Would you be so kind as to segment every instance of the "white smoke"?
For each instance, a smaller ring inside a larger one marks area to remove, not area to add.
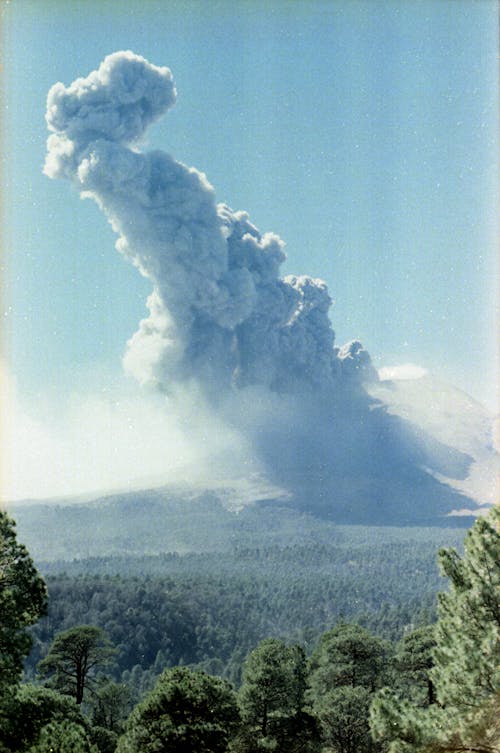
[[[126,368],[144,384],[153,384],[165,390],[195,378],[213,398],[225,393],[232,386],[263,385],[279,392],[312,389],[330,390],[343,378],[377,378],[366,353],[358,343],[340,352],[334,348],[334,335],[328,315],[331,302],[325,283],[305,276],[278,277],[285,256],[281,239],[272,233],[261,234],[244,212],[234,212],[224,204],[216,204],[214,192],[204,175],[160,151],[140,152],[137,146],[147,127],[175,103],[175,90],[170,70],[154,66],[132,52],[119,52],[107,57],[97,70],[65,87],[59,82],[49,91],[46,118],[50,131],[45,171],[49,177],[69,179],[83,195],[95,198],[119,236],[116,246],[153,284],[153,292],[148,300],[149,316],[130,339],[124,361]]]
[[[172,400],[160,394],[143,394],[121,382],[105,387],[77,391],[62,402],[58,395],[46,396],[43,401],[28,401],[20,395],[15,381],[4,364],[0,363],[0,383],[2,390],[0,425],[2,452],[0,459],[0,502],[55,497],[72,497],[76,494],[89,495],[183,481],[206,483],[236,476],[238,467],[247,467],[251,473],[259,470],[252,458],[252,449],[240,432],[231,428],[208,407],[202,395],[192,388],[178,390]],[[211,475],[209,469],[213,466],[217,471]]]

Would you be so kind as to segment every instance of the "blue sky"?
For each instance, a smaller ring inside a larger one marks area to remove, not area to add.
[[[498,292],[497,240],[498,96],[496,3],[485,0],[395,0],[384,2],[272,0],[268,2],[139,2],[19,0],[2,3],[3,135],[4,361],[22,400],[40,410],[49,394],[62,403],[79,389],[104,389],[120,376],[124,345],[146,313],[145,302],[151,286],[114,251],[115,236],[96,206],[42,173],[47,133],[44,118],[46,92],[58,80],[67,85],[96,68],[107,53],[126,48],[172,70],[178,90],[178,103],[149,133],[147,148],[159,148],[206,173],[220,201],[247,212],[261,231],[274,230],[286,243],[285,273],[307,274],[325,279],[335,303],[331,316],[338,344],[359,337],[379,367],[413,362],[462,388],[491,407],[496,407]]]

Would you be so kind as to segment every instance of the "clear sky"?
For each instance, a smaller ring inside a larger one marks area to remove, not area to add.
[[[147,148],[159,148],[206,173],[220,201],[247,212],[261,231],[275,231],[285,240],[288,259],[283,272],[323,277],[335,302],[331,316],[338,344],[359,337],[378,367],[414,363],[449,381],[496,410],[498,323],[497,207],[498,135],[497,3],[486,0],[402,0],[357,2],[353,0],[165,2],[150,0],[98,1],[2,0],[2,178],[4,313],[3,360],[21,399],[40,408],[49,394],[64,402],[73,392],[119,378],[124,345],[144,316],[150,285],[114,251],[115,236],[96,205],[42,174],[47,132],[44,119],[46,94],[53,83],[87,75],[111,52],[127,48],[172,70],[178,91],[177,106],[149,131]]]

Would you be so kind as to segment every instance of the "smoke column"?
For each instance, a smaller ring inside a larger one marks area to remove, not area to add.
[[[157,67],[129,51],[112,54],[86,78],[79,78],[68,87],[58,82],[48,94],[46,121],[51,132],[44,172],[51,178],[68,178],[84,196],[95,198],[118,234],[117,249],[151,281],[154,289],[147,303],[150,313],[128,343],[124,366],[144,384],[153,384],[167,390],[176,383],[195,378],[213,399],[232,386],[262,385],[278,392],[333,389],[345,377],[375,376],[368,355],[357,341],[341,349],[334,348],[334,335],[328,315],[331,302],[325,282],[305,276],[278,276],[284,258],[283,243],[275,233],[260,233],[244,212],[234,212],[224,204],[216,204],[214,191],[203,174],[182,164],[160,150],[142,154],[136,147],[148,126],[175,104],[176,93],[170,69]]]
[[[241,432],[272,480],[292,491],[299,506],[344,520],[394,521],[418,517],[422,523],[461,505],[457,495],[434,479],[423,467],[466,475],[469,459],[442,446],[431,450],[400,421],[376,407],[363,389],[363,383],[378,379],[367,352],[357,340],[337,348],[329,316],[331,301],[325,282],[306,276],[279,277],[285,246],[276,234],[259,232],[246,213],[216,202],[214,191],[204,175],[161,151],[140,152],[139,145],[147,128],[175,104],[176,92],[170,69],[156,66],[129,51],[110,54],[95,71],[67,86],[57,82],[48,93],[46,120],[50,133],[44,172],[51,178],[66,178],[85,197],[94,198],[119,236],[115,247],[153,284],[147,303],[150,313],[127,344],[124,367],[142,383],[172,394],[187,389],[197,395],[201,393],[219,419]]]

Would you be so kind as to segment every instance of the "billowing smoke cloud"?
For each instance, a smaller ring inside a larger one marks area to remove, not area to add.
[[[85,383],[65,399],[58,395],[45,395],[43,400],[30,400],[19,394],[16,384],[6,365],[0,361],[0,382],[2,398],[0,421],[2,448],[0,460],[0,489],[3,502],[30,498],[73,497],[77,494],[90,495],[118,490],[127,490],[165,483],[176,484],[189,479],[190,484],[203,486],[212,479],[206,469],[213,466],[218,470],[214,480],[238,479],[238,469],[244,466],[249,476],[258,475],[260,469],[252,460],[252,447],[239,430],[230,428],[225,421],[206,406],[202,396],[190,389],[177,391],[175,401],[167,400],[162,394],[138,391],[135,385],[119,378],[110,383],[108,374],[104,382]]]
[[[141,152],[139,146],[147,128],[175,104],[176,93],[171,72],[127,51],[107,56],[98,70],[66,87],[59,82],[49,90],[46,120],[51,132],[44,172],[51,178],[66,178],[84,195],[96,200],[118,235],[117,249],[151,281],[153,289],[147,303],[150,313],[130,339],[124,359],[125,368],[143,384],[156,386],[170,395],[170,405],[178,393],[193,390],[210,406],[215,421],[232,427],[251,448],[272,482],[292,491],[299,506],[344,520],[410,520],[429,521],[460,505],[456,494],[423,469],[466,475],[470,458],[408,431],[403,422],[381,410],[363,389],[363,383],[379,379],[367,352],[357,340],[337,348],[329,316],[331,301],[325,282],[305,276],[279,276],[285,256],[281,239],[273,233],[261,233],[250,221],[247,214],[216,203],[214,191],[203,174],[160,151]]]
[[[147,127],[174,105],[176,96],[171,72],[127,51],[108,56],[97,70],[66,88],[59,82],[49,91],[46,118],[50,131],[45,171],[49,177],[69,179],[85,196],[94,197],[119,235],[117,247],[154,285],[147,304],[150,312],[128,344],[124,366],[141,381],[169,390],[176,383],[195,378],[215,398],[231,386],[263,385],[279,392],[333,388],[341,379],[376,378],[368,355],[357,341],[339,350],[334,347],[334,335],[328,315],[331,300],[324,282],[305,276],[278,276],[285,257],[282,240],[274,233],[260,233],[244,212],[234,212],[224,204],[216,204],[214,191],[203,174],[180,163],[162,151],[142,153],[136,148]]]

